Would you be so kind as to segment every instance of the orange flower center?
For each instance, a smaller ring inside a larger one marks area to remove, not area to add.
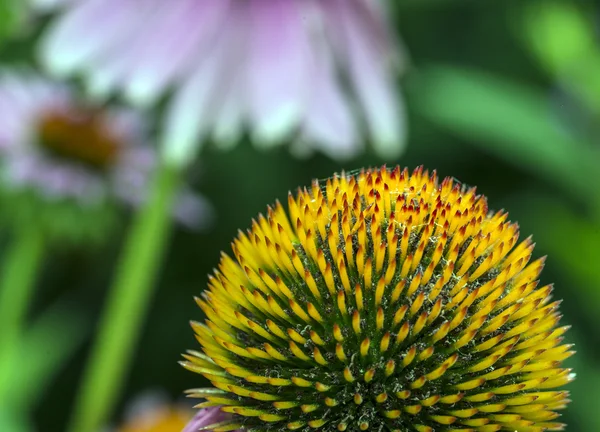
[[[72,161],[76,161],[96,169],[103,170],[108,168],[115,162],[119,155],[121,143],[109,133],[100,115],[92,111],[84,111],[75,113],[55,111],[47,114],[40,123],[38,132],[40,145],[55,156]]]

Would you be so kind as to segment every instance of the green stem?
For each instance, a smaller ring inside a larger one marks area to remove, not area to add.
[[[152,295],[164,248],[170,233],[172,201],[178,184],[178,173],[172,167],[162,167],[155,180],[150,198],[145,207],[139,211],[126,241],[114,282],[111,288],[99,327],[99,332],[88,363],[68,430],[72,432],[95,432],[105,425],[117,401],[131,363],[138,338]]]
[[[4,400],[9,384],[14,357],[23,332],[24,323],[31,297],[32,297],[38,271],[42,262],[43,253],[45,244],[43,234],[35,224],[25,224],[14,233],[14,239],[5,254],[2,272],[0,278],[0,400]]]

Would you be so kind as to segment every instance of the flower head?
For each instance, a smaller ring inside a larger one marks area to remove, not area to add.
[[[28,70],[1,70],[0,76],[0,197],[11,202],[10,207],[17,218],[22,216],[27,206],[28,213],[56,220],[61,219],[60,226],[67,230],[85,225],[85,219],[89,219],[88,228],[95,229],[117,203],[139,205],[146,198],[149,181],[158,165],[155,150],[147,144],[149,140],[142,119],[134,111],[114,108],[93,107],[80,101],[69,87],[42,77]],[[187,193],[182,193],[177,212],[182,221],[193,223],[199,216],[203,206],[199,199]],[[70,214],[73,220],[67,221]]]
[[[80,0],[65,3],[63,14],[49,34],[44,45],[43,60],[53,72],[63,75],[84,71],[91,92],[104,95],[119,89],[134,102],[146,105],[154,102],[170,88],[175,88],[175,94],[166,125],[168,158],[187,159],[199,136],[211,135],[217,143],[227,144],[235,141],[246,127],[260,143],[278,143],[294,134],[296,138],[296,150],[304,152],[316,147],[335,157],[349,156],[360,149],[357,115],[361,116],[378,151],[386,156],[398,154],[402,147],[404,130],[402,110],[393,83],[397,62],[393,40],[377,1],[369,0],[245,0],[173,0],[166,2],[159,0]],[[354,112],[352,105],[358,105],[360,114]],[[35,0],[40,4],[46,5],[47,0]]]
[[[287,211],[278,203],[254,221],[250,230],[233,241],[234,259],[225,254],[203,297],[196,301],[207,316],[206,324],[192,323],[203,352],[188,352],[183,366],[208,378],[215,388],[190,390],[193,395],[207,399],[206,406],[217,404],[235,417],[230,426],[252,431],[313,430],[325,431],[434,431],[559,430],[556,411],[567,404],[567,392],[554,389],[572,381],[570,370],[561,368],[561,362],[573,353],[561,341],[567,327],[559,327],[558,301],[551,301],[552,286],[537,287],[544,259],[530,260],[534,249],[530,238],[518,243],[518,228],[504,212],[490,212],[486,198],[448,178],[439,183],[435,175],[419,169],[410,174],[397,168],[365,170],[355,174],[342,174],[290,196]]]

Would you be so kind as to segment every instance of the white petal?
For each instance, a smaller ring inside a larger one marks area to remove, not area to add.
[[[125,85],[127,97],[135,103],[141,105],[149,105],[161,94],[169,83],[191,72],[190,67],[198,63],[198,59],[202,56],[214,41],[217,31],[222,31],[223,20],[229,8],[229,0],[183,0],[172,6],[170,4],[166,11],[158,13],[152,30],[155,35],[151,44],[146,40],[142,40],[142,44],[138,47],[131,73]]]
[[[252,0],[251,5],[251,25],[249,37],[251,41],[251,61],[249,65],[250,111],[250,120],[253,125],[254,138],[257,143],[271,143],[280,141],[288,135],[297,124],[305,109],[308,90],[310,83],[306,71],[310,55],[308,33],[304,21],[308,18],[302,14],[306,10],[296,2],[285,0],[273,0],[266,2],[259,0]]]
[[[214,125],[221,105],[221,93],[230,86],[231,78],[231,63],[239,58],[234,50],[239,49],[238,34],[232,30],[224,34],[215,43],[212,50],[197,65],[195,74],[190,77],[177,91],[168,110],[164,127],[163,146],[162,151],[166,161],[177,166],[185,165],[196,155],[199,145],[199,138],[209,132]],[[225,25],[235,30],[240,23],[233,14]]]
[[[376,26],[377,22],[368,20],[364,13],[365,5],[357,6],[358,2],[348,2],[337,0],[332,1],[337,1],[336,16],[330,17],[339,27],[342,31],[347,50],[348,61],[347,68],[362,106],[370,131],[373,137],[376,150],[384,157],[397,157],[405,147],[406,132],[404,111],[394,84],[394,78],[390,66],[391,60],[385,51],[385,46],[381,46],[379,34],[381,29]],[[354,7],[349,6],[354,3]]]
[[[106,0],[87,0],[79,3],[66,12],[53,26],[41,45],[41,54],[42,60],[52,73],[63,76],[80,69],[91,61],[96,65],[99,56],[114,44],[122,41],[122,33],[131,27],[131,23],[140,17],[136,15],[136,7],[128,0],[121,0],[116,7]]]
[[[314,70],[311,74],[313,87],[312,99],[302,127],[304,143],[320,149],[334,159],[345,159],[355,154],[360,147],[357,142],[357,130],[349,102],[336,78],[333,60],[325,49],[321,49],[320,56],[314,66]]]

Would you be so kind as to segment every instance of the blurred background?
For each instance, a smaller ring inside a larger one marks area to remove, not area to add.
[[[441,176],[452,176],[486,194],[492,209],[504,209],[521,225],[522,239],[531,234],[536,242],[535,256],[549,255],[540,282],[555,284],[554,297],[563,299],[561,323],[573,326],[565,338],[578,352],[565,363],[577,373],[577,379],[568,386],[573,401],[561,416],[569,431],[600,431],[600,220],[600,6],[592,1],[522,0],[483,1],[451,0],[402,0],[392,2],[390,19],[407,52],[407,68],[397,82],[406,102],[409,139],[405,153],[394,159],[383,159],[369,147],[354,159],[339,161],[318,153],[302,158],[293,157],[285,146],[263,151],[244,139],[237,147],[223,151],[208,143],[188,171],[194,190],[212,204],[216,217],[211,227],[200,232],[177,226],[168,242],[168,250],[158,278],[158,287],[129,373],[111,423],[119,424],[131,402],[142,393],[158,389],[174,401],[180,399],[184,389],[203,385],[201,376],[184,371],[177,363],[183,350],[197,348],[188,322],[204,318],[192,299],[201,293],[223,250],[229,252],[231,239],[274,199],[285,200],[289,190],[340,171],[384,164],[436,169]],[[80,245],[47,249],[27,320],[41,328],[30,356],[33,370],[59,346],[71,353],[58,360],[52,376],[43,378],[43,373],[23,373],[23,391],[31,401],[30,424],[42,432],[64,430],[104,301],[117,255],[129,225],[124,219],[101,246]],[[4,13],[0,60],[2,65],[35,63],[35,46],[49,18],[19,21]],[[0,238],[0,260],[11,233],[5,229]]]

